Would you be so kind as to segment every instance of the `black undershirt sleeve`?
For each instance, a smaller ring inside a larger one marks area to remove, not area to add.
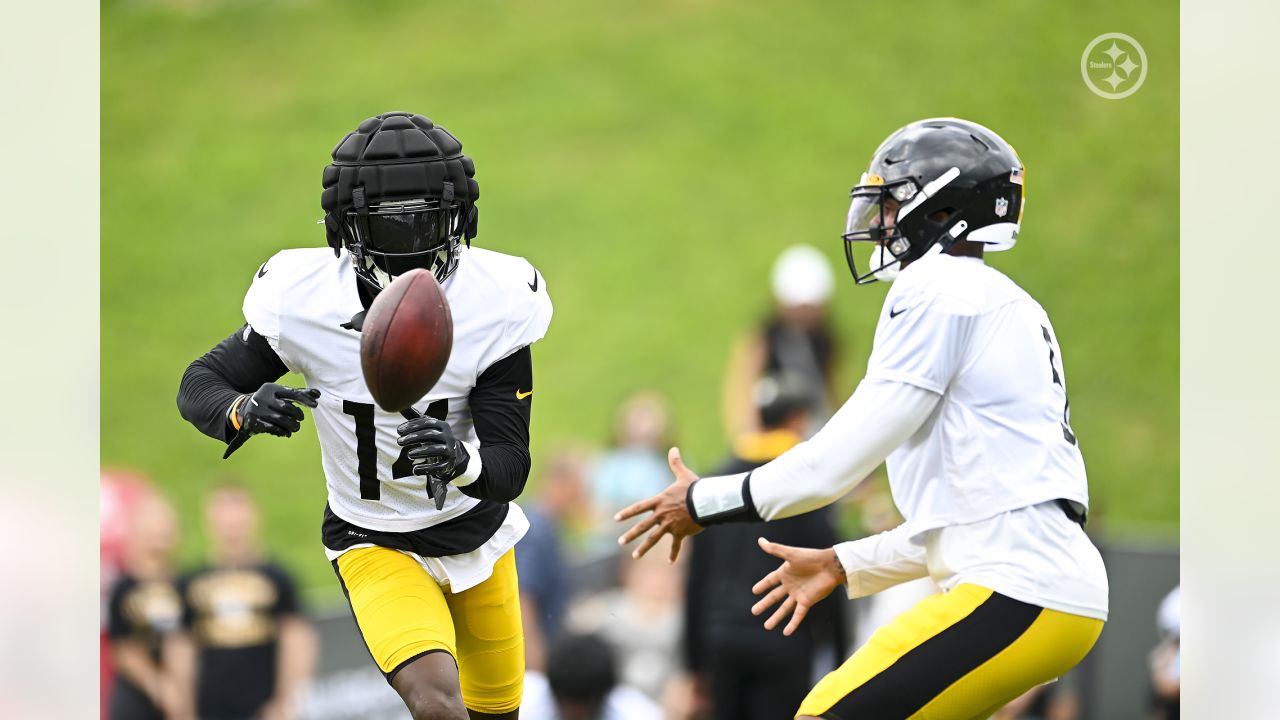
[[[521,494],[530,471],[529,431],[532,396],[531,350],[526,346],[486,369],[479,377],[469,396],[469,401],[475,432],[480,441],[479,454],[483,465],[477,481],[458,488],[469,496],[501,502],[510,502]]]
[[[177,401],[181,416],[205,434],[228,443],[236,433],[225,416],[232,402],[240,395],[255,392],[265,383],[274,382],[287,373],[288,369],[266,340],[246,324],[189,365],[181,380]]]

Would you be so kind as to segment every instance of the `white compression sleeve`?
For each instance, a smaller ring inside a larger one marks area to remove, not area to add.
[[[938,404],[941,395],[913,385],[892,381],[864,379],[849,399],[816,435],[751,473],[749,480],[749,495],[761,518],[769,520],[802,514],[829,504],[846,494],[923,425]]]
[[[847,591],[850,599],[868,596],[898,584],[928,575],[925,546],[911,542],[910,535],[906,530],[906,525],[900,525],[894,529],[854,541],[837,544],[834,549],[847,577]]]

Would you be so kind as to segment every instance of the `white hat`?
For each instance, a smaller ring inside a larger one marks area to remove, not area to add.
[[[808,304],[817,305],[825,303],[831,296],[834,281],[831,267],[825,256],[815,247],[805,244],[798,244],[787,248],[774,263],[772,270],[772,288],[775,299],[783,306],[792,306]]]

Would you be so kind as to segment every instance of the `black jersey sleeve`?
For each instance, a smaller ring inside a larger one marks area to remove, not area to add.
[[[469,396],[470,407],[475,431],[480,441],[481,472],[477,480],[459,488],[463,493],[474,497],[502,502],[512,501],[522,493],[530,468],[529,431],[532,396],[531,350],[526,346],[487,368],[479,377]]]
[[[255,392],[262,384],[275,381],[287,373],[288,369],[266,340],[246,324],[188,366],[181,380],[177,401],[182,417],[209,436],[229,443],[236,433],[226,418],[227,410],[239,395]]]

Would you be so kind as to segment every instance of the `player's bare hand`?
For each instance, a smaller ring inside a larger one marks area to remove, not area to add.
[[[615,514],[614,520],[620,522],[648,513],[652,513],[635,525],[619,538],[619,545],[626,545],[649,531],[648,537],[633,551],[632,556],[637,559],[645,554],[665,535],[671,535],[672,542],[669,560],[674,563],[677,558],[684,539],[701,531],[703,527],[695,522],[688,512],[686,503],[689,487],[699,478],[683,464],[679,449],[673,446],[668,455],[669,465],[675,477],[674,482],[658,495],[636,503]]]
[[[845,582],[845,574],[833,548],[813,549],[794,547],[771,542],[762,537],[757,542],[766,553],[784,560],[780,567],[767,575],[753,586],[752,592],[757,595],[768,593],[752,607],[752,615],[760,615],[776,604],[781,603],[763,625],[771,631],[790,615],[790,619],[782,633],[787,636],[793,634],[812,607]]]

